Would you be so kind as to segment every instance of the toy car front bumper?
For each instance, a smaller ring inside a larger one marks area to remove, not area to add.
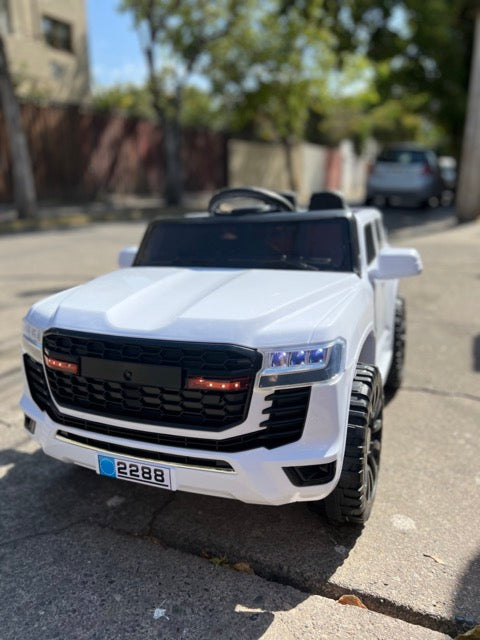
[[[350,393],[349,371],[326,383],[312,385],[309,408],[302,437],[295,442],[271,449],[261,447],[235,453],[229,453],[160,446],[143,442],[141,456],[126,455],[131,460],[150,461],[153,453],[158,463],[159,452],[168,458],[179,454],[186,459],[185,463],[170,462],[160,463],[170,469],[173,490],[177,490],[235,499],[248,503],[271,505],[278,505],[299,501],[307,501],[323,499],[335,488],[340,475],[344,451],[348,401]],[[98,472],[98,455],[117,455],[110,452],[111,446],[120,443],[123,447],[139,449],[138,441],[104,435],[101,442],[94,445],[85,442],[73,442],[64,437],[66,428],[53,420],[34,403],[27,386],[20,404],[26,416],[29,433],[41,446],[46,454],[65,462],[77,464]],[[331,473],[317,483],[295,482],[296,473],[288,470],[317,466],[330,469]],[[99,437],[68,426],[69,435]],[[201,466],[190,461],[201,460]],[[247,418],[246,430],[253,428],[253,424],[249,427]]]

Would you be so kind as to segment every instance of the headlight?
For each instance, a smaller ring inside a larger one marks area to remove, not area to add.
[[[42,347],[43,330],[30,323],[27,319],[23,319],[23,337],[27,340],[32,344],[38,348]]]
[[[339,339],[331,343],[303,346],[285,349],[276,349],[263,352],[265,367],[261,373],[260,387],[267,387],[283,385],[292,385],[329,380],[342,371],[344,367],[344,341]]]

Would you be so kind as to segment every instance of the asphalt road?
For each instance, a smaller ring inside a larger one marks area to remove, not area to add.
[[[0,237],[0,315],[2,331],[0,341],[0,563],[0,635],[1,639],[76,638],[205,638],[426,639],[443,638],[480,620],[480,445],[478,435],[480,420],[480,275],[479,256],[480,224],[456,226],[451,211],[443,209],[421,214],[413,210],[389,210],[384,213],[394,243],[415,246],[422,252],[426,273],[401,285],[408,304],[408,354],[405,386],[387,405],[379,491],[371,518],[361,532],[342,527],[336,529],[301,505],[269,508],[183,493],[174,494],[100,477],[88,471],[47,458],[25,434],[18,405],[22,381],[19,363],[21,318],[35,300],[113,269],[119,248],[139,241],[145,225],[138,223],[93,225],[79,229]],[[353,592],[370,610],[336,604],[338,597]],[[241,562],[254,570],[254,576],[233,570],[231,565]]]

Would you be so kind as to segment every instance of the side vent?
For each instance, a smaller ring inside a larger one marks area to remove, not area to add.
[[[265,398],[272,401],[272,405],[262,412],[269,416],[267,420],[261,423],[261,427],[267,427],[264,446],[269,449],[293,442],[301,438],[303,431],[308,410],[311,387],[296,388],[277,390]]]
[[[43,365],[32,358],[28,355],[24,354],[24,364],[28,385],[33,399],[41,410],[45,410],[48,406],[50,401],[50,397],[44,372]]]

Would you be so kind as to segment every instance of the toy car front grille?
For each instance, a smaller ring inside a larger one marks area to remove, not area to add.
[[[157,425],[179,426],[199,430],[223,430],[242,423],[247,417],[255,375],[261,365],[261,357],[256,350],[230,345],[210,345],[195,343],[178,343],[144,339],[123,338],[52,330],[44,336],[44,355],[79,365],[79,375],[47,368],[48,383],[57,405],[97,415]],[[188,389],[187,381],[190,377],[203,377],[223,380],[240,379],[247,381],[240,390],[224,390]],[[136,367],[144,378],[139,382],[110,378],[105,369],[113,366],[128,368]],[[152,379],[144,380],[150,370],[160,372],[164,380],[159,384],[152,372]],[[89,363],[88,374],[82,375],[83,363]]]
[[[310,397],[310,387],[276,391],[265,399],[272,400],[272,405],[264,411],[269,413],[269,419],[263,423],[264,429],[234,437],[219,440],[167,434],[150,431],[139,430],[94,422],[62,414],[52,407],[49,410],[50,416],[56,423],[101,436],[107,436],[126,439],[139,442],[181,448],[214,452],[232,453],[245,451],[260,447],[271,449],[296,441],[302,436]]]
[[[42,365],[25,355],[25,367],[31,393],[36,403],[43,402],[43,408],[55,423],[89,433],[89,439],[95,433],[98,437],[94,439],[100,442],[103,435],[139,442],[179,448],[214,452],[235,453],[262,447],[271,449],[298,441],[302,436],[310,400],[310,387],[276,390],[265,398],[272,403],[263,412],[268,417],[261,425],[263,429],[229,438],[221,439],[200,438],[192,436],[174,435],[104,424],[64,414],[56,408],[50,398]]]

